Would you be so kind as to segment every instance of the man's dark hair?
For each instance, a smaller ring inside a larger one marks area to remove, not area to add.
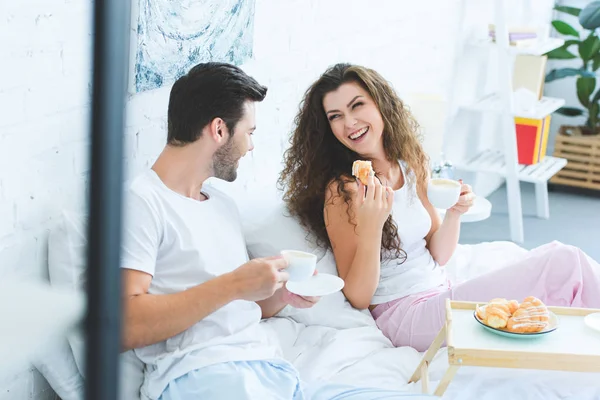
[[[192,68],[188,73],[177,80],[171,89],[168,110],[168,144],[179,146],[194,142],[199,138],[204,127],[217,117],[224,120],[229,131],[233,135],[235,126],[244,114],[243,105],[247,100],[259,102],[265,98],[267,89],[236,66],[224,63],[209,62],[199,64]]]

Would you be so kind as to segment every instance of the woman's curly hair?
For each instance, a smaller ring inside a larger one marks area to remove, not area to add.
[[[362,157],[344,146],[333,134],[323,106],[323,99],[326,94],[336,90],[344,83],[355,82],[365,89],[377,104],[384,123],[383,144],[388,161],[403,160],[407,166],[407,172],[413,172],[416,180],[407,184],[416,184],[419,190],[423,190],[426,184],[428,159],[421,145],[418,133],[419,127],[416,121],[388,82],[374,70],[359,66],[347,64],[338,64],[326,70],[319,79],[308,88],[300,105],[299,111],[295,118],[295,128],[290,140],[291,147],[284,153],[284,167],[278,181],[279,188],[284,190],[284,200],[291,214],[299,219],[302,225],[314,234],[318,244],[331,249],[331,243],[327,234],[324,216],[325,195],[328,187],[333,182],[337,183],[338,193],[348,205],[348,216],[351,224],[353,220],[351,213],[351,193],[345,185],[355,179],[350,175],[353,162]],[[406,253],[402,249],[397,226],[390,215],[384,225],[382,239],[382,249],[387,256],[398,258],[405,257]],[[413,174],[407,173],[406,177],[410,179]]]

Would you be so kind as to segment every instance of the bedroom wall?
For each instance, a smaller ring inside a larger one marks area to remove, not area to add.
[[[0,279],[15,275],[27,279],[47,279],[47,234],[63,209],[84,209],[88,174],[88,122],[90,99],[90,59],[92,2],[88,0],[22,0],[0,2],[0,110]],[[359,63],[375,68],[391,81],[401,95],[417,92],[439,93],[444,91],[449,79],[449,67],[452,60],[458,0],[385,0],[367,3],[359,0],[256,0],[254,56],[243,68],[270,88],[267,100],[257,108],[258,129],[255,138],[255,152],[241,164],[240,179],[230,188],[234,192],[275,179],[292,120],[303,91],[327,66],[340,61]],[[169,87],[128,97],[125,141],[128,178],[150,166],[165,141],[165,116]],[[0,400],[32,399],[47,400],[55,396],[41,375],[32,367],[0,378]]]

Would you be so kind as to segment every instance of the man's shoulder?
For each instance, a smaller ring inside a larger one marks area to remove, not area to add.
[[[157,187],[155,183],[152,178],[152,170],[147,170],[133,178],[133,179],[126,183],[125,187],[127,192],[131,193],[140,194],[148,193],[156,191]]]
[[[161,200],[161,189],[152,175],[154,171],[148,170],[134,178],[125,185],[125,200],[134,207],[141,202],[150,205],[156,206]]]

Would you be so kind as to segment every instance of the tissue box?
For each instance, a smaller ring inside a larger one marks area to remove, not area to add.
[[[518,163],[526,165],[535,164],[542,161],[546,153],[547,143],[550,124],[550,114],[542,119],[537,119],[523,118],[519,117],[515,118],[517,140],[518,158]]]

